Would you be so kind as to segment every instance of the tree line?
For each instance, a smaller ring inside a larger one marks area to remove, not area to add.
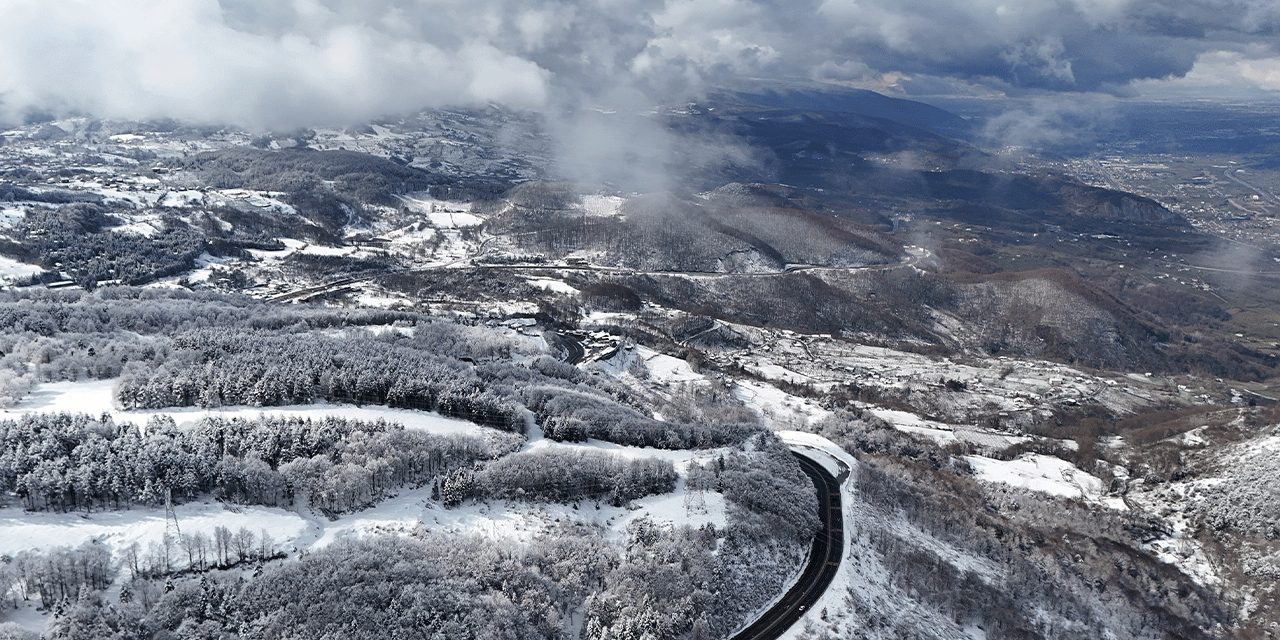
[[[529,413],[549,437],[569,442],[593,438],[629,445],[669,448],[712,447],[741,442],[762,428],[749,420],[656,420],[651,415],[653,399],[608,377],[592,375],[543,355],[493,329],[444,322],[414,313],[270,305],[238,296],[111,287],[92,292],[2,292],[0,300],[0,402],[16,403],[39,381],[121,378],[115,396],[122,406],[135,409],[192,406],[278,406],[318,402],[374,404],[431,411],[512,432],[523,432]],[[371,326],[391,328],[376,335],[358,329]],[[510,356],[521,352],[530,357],[514,362]]]
[[[33,414],[16,421],[0,421],[0,490],[16,494],[27,509],[85,510],[126,508],[132,505],[161,505],[168,499],[186,500],[207,493],[230,502],[276,506],[293,504],[297,500],[328,513],[344,513],[378,501],[405,484],[425,482],[450,470],[506,453],[477,437],[455,435],[443,436],[407,430],[395,423],[354,421],[330,416],[319,420],[263,417],[255,420],[204,418],[193,428],[177,429],[169,419],[155,418],[142,430],[130,424],[117,425],[108,417],[62,414]]]
[[[447,637],[452,638],[585,638],[589,640],[682,640],[725,636],[776,595],[805,559],[816,511],[812,485],[785,447],[765,433],[706,468],[706,479],[731,502],[726,526],[664,526],[641,516],[625,527],[621,546],[610,543],[598,525],[565,520],[524,543],[416,530],[412,535],[346,538],[287,563],[263,565],[252,579],[212,569],[277,555],[269,535],[220,527],[211,532],[194,532],[121,551],[116,566],[126,573],[118,599],[67,576],[65,593],[51,591],[49,605],[60,611],[49,632],[50,638],[109,640],[191,637],[319,638]],[[518,499],[541,491],[545,499],[571,498],[574,488],[595,482],[599,491],[611,480],[636,489],[649,482],[669,487],[675,477],[670,462],[651,460],[624,461],[605,453],[555,450],[513,454],[474,472],[474,479],[494,486],[485,495]],[[810,509],[809,517],[795,528],[772,528],[783,503]],[[779,478],[762,486],[742,471],[754,461]],[[778,495],[746,499],[756,485]],[[83,552],[59,548],[48,555],[67,558]],[[36,553],[22,559],[24,567],[44,562]],[[582,474],[569,480],[556,478],[563,472]]]
[[[678,477],[671,462],[655,458],[626,460],[603,452],[559,449],[554,448],[510,455],[491,462],[480,470],[456,469],[441,480],[440,497],[444,506],[455,506],[467,499],[501,499],[544,502],[572,502],[583,499],[607,500],[616,506],[650,495],[674,491]]]
[[[99,281],[114,280],[133,286],[193,268],[194,260],[207,248],[204,236],[177,218],[166,220],[163,229],[152,235],[118,232],[111,229],[121,221],[112,217],[99,205],[87,203],[63,205],[55,210],[36,207],[28,209],[22,220],[10,229],[14,242],[0,245],[0,250],[14,258],[60,272],[77,284],[87,288],[96,287]]]
[[[295,336],[254,334],[223,330],[204,330],[182,335],[172,341],[180,355],[157,368],[133,367],[127,370],[116,388],[116,398],[128,409],[151,409],[187,406],[217,407],[227,405],[272,406],[306,404],[321,401],[358,404],[375,404],[437,412],[507,431],[522,432],[524,427],[524,411],[518,404],[490,390],[465,363],[392,342],[357,338],[342,340],[313,335],[302,341]]]

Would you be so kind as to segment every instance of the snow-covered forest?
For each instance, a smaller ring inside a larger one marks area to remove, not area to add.
[[[508,503],[557,504],[594,511],[604,506],[626,513],[632,502],[676,490],[723,497],[724,518],[695,528],[637,518],[613,533],[591,519],[567,520],[529,541],[500,542],[437,532],[339,541],[296,558],[267,531],[243,526],[169,532],[145,545],[112,546],[98,541],[9,556],[0,567],[0,585],[10,606],[32,597],[59,613],[49,634],[62,638],[281,636],[287,628],[305,636],[386,637],[387,629],[455,637],[679,638],[724,636],[777,592],[801,564],[816,522],[812,485],[784,446],[751,414],[734,408],[724,395],[698,393],[666,400],[668,419],[654,418],[648,392],[554,361],[530,338],[406,313],[277,306],[232,296],[101,287],[92,293],[3,293],[5,398],[15,406],[40,383],[114,379],[115,414],[21,413],[0,422],[0,495],[10,496],[9,510],[103,514],[203,501],[307,511],[340,520],[410,490],[445,509],[484,508]],[[383,405],[467,420],[478,432],[437,434],[389,422],[330,417],[223,417],[214,413],[183,422],[147,409],[314,406]],[[692,450],[707,461],[679,465],[647,452]],[[578,444],[603,441],[624,445],[626,456]],[[548,445],[522,452],[530,431]],[[252,563],[258,576],[236,573]],[[129,422],[131,412],[152,417]]]
[[[472,638],[510,637],[663,638],[723,636],[775,594],[804,558],[805,543],[816,527],[811,487],[784,446],[767,438],[728,459],[739,461],[705,471],[703,483],[724,494],[731,507],[726,526],[664,526],[644,518],[632,521],[623,532],[622,547],[614,546],[598,525],[564,522],[526,543],[426,532],[342,540],[293,562],[260,564],[283,556],[268,532],[218,527],[210,534],[197,532],[112,552],[97,542],[10,558],[0,570],[0,582],[13,599],[37,598],[60,614],[50,631],[57,638],[208,637],[320,637],[330,633],[358,639],[425,635]],[[466,476],[466,495],[449,499],[457,474],[448,474],[440,484],[443,504],[456,506],[467,500],[626,501],[671,489],[676,477],[669,462],[636,460],[625,464],[601,454],[539,452],[512,454]],[[367,487],[336,487],[356,464],[313,478],[330,484],[307,488],[332,500],[353,499],[350,489],[367,494]],[[275,487],[303,491],[309,478],[287,478]],[[242,563],[259,563],[252,579],[233,570]],[[121,584],[118,597],[102,593],[113,583]]]
[[[301,419],[226,420],[208,417],[179,430],[170,419],[156,418],[141,427],[72,414],[38,414],[0,423],[0,481],[5,492],[19,496],[25,508],[89,511],[163,505],[166,499],[189,500],[205,493],[235,503],[275,506],[292,504],[297,497],[306,505],[330,513],[340,513],[373,503],[404,484],[425,482],[455,468],[507,453],[476,437],[431,435],[384,423],[369,424],[330,417],[317,422]]]

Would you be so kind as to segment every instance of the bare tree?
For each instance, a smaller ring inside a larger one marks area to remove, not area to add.
[[[237,557],[237,561],[243,561],[252,556],[254,550],[255,534],[246,527],[241,527],[234,535],[232,539],[232,545],[235,551]]]
[[[225,565],[229,563],[233,534],[229,529],[223,526],[217,526],[214,531],[213,542],[215,553],[218,561],[220,565]]]

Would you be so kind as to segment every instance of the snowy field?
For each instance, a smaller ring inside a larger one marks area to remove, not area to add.
[[[168,416],[179,426],[189,425],[206,416],[229,418],[256,419],[261,416],[319,419],[328,416],[336,416],[365,421],[383,420],[401,424],[408,428],[443,434],[483,435],[493,430],[465,421],[446,417],[432,413],[374,405],[362,406],[326,404],[299,405],[280,407],[254,407],[236,406],[205,409],[196,407],[155,410],[124,411],[116,407],[113,396],[114,380],[51,383],[41,385],[21,403],[0,413],[0,417],[15,417],[30,413],[82,413],[97,416],[108,414],[118,423],[131,423],[142,427],[155,416]]]
[[[0,555],[14,555],[25,550],[45,552],[60,546],[76,547],[92,539],[105,544],[118,553],[135,541],[144,549],[152,542],[159,542],[166,530],[165,509],[141,508],[86,513],[28,512],[11,507],[0,510]],[[276,543],[287,548],[303,538],[311,526],[308,520],[295,513],[281,509],[253,506],[232,507],[213,502],[194,502],[175,506],[175,512],[182,534],[203,532],[211,537],[215,527],[222,526],[234,531],[244,527],[257,534],[265,530]]]
[[[662,354],[645,347],[637,347],[636,351],[638,356],[643,360],[652,380],[666,384],[697,383],[705,383],[705,377],[701,374],[694,371],[687,362],[681,359]]]
[[[525,278],[530,285],[543,289],[567,295],[577,295],[580,291],[561,280],[546,278]]]
[[[1075,467],[1070,463],[1055,457],[1037,454],[1025,454],[1013,460],[1003,461],[977,456],[964,456],[980,480],[1000,483],[1062,497],[1075,498],[1123,511],[1128,509],[1122,497],[1108,496],[1106,487],[1100,479]]]
[[[332,520],[303,509],[227,505],[207,499],[175,506],[175,514],[182,533],[211,532],[220,525],[234,531],[243,527],[260,536],[265,531],[277,548],[291,553],[324,547],[341,537],[388,533],[405,533],[421,529],[448,533],[480,535],[496,539],[527,541],[569,520],[602,525],[611,541],[624,542],[628,523],[643,517],[663,527],[712,524],[720,529],[727,525],[725,500],[719,493],[687,490],[684,478],[690,462],[709,463],[723,450],[675,451],[623,446],[597,441],[567,445],[547,440],[535,426],[523,450],[557,448],[600,451],[626,458],[659,458],[671,461],[681,476],[674,492],[639,499],[622,508],[587,500],[568,505],[494,501],[447,509],[431,498],[432,487],[408,488],[370,508]],[[9,419],[30,413],[65,412],[111,415],[116,422],[143,425],[155,416],[169,416],[181,427],[206,416],[253,418],[263,415],[314,418],[334,415],[361,420],[386,420],[429,432],[481,435],[491,430],[471,423],[419,411],[344,405],[314,405],[272,408],[230,407],[208,410],[195,408],[148,411],[121,411],[112,402],[113,381],[41,384],[23,403],[4,412]],[[143,548],[162,539],[167,527],[164,508],[148,508],[86,513],[27,512],[13,506],[0,509],[0,555],[78,545],[96,539],[118,554],[136,542]]]
[[[45,271],[40,266],[20,262],[11,258],[0,256],[0,280],[11,282],[18,279],[27,277]]]
[[[734,395],[747,406],[776,428],[803,425],[830,416],[831,412],[818,406],[812,399],[798,397],[784,392],[769,384],[746,379],[735,381]]]
[[[581,202],[581,207],[588,215],[598,217],[612,217],[619,216],[621,207],[625,203],[626,199],[618,196],[587,195],[582,197]]]
[[[471,205],[467,203],[451,202],[424,198],[403,197],[399,199],[412,209],[426,215],[432,226],[441,229],[456,229],[479,226],[484,223],[484,219],[470,213]]]

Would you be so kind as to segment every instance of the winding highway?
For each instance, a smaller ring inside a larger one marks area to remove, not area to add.
[[[735,272],[724,272],[641,270],[590,264],[493,264],[478,262],[473,258],[462,258],[448,263],[422,267],[350,275],[322,284],[266,297],[269,302],[281,302],[301,300],[386,276],[398,274],[422,274],[448,269],[467,268],[506,271],[568,271],[591,272],[629,276],[643,275],[662,276],[679,276],[705,278],[773,278],[800,272],[832,271],[836,272],[885,271],[913,267],[922,259],[929,256],[929,251],[916,247],[906,247],[904,259],[894,264],[878,264],[845,267],[801,264],[789,264],[781,271],[739,273]]]
[[[800,619],[823,595],[837,573],[844,548],[843,515],[839,482],[824,467],[798,452],[793,451],[802,469],[814,483],[817,493],[821,526],[812,544],[807,565],[799,580],[775,605],[765,612],[753,623],[734,636],[729,640],[772,640],[778,638]]]
[[[803,471],[814,482],[819,508],[820,528],[812,542],[806,567],[797,582],[772,606],[729,640],[774,640],[779,638],[795,624],[818,602],[836,575],[844,552],[843,516],[840,483],[848,473],[843,471],[838,480],[821,465],[798,451],[793,451]],[[700,277],[777,277],[791,272],[824,270],[843,271],[881,270],[913,267],[921,257],[929,255],[926,251],[910,247],[906,259],[894,265],[872,265],[861,267],[827,267],[815,265],[789,265],[785,272],[742,274],[688,272],[655,272],[664,275],[678,275]],[[633,275],[649,272],[593,265],[489,265],[460,260],[450,264],[403,270],[410,273],[423,273],[445,268],[455,268],[467,262],[474,268],[512,270],[534,270],[587,271]],[[268,300],[279,302],[304,299],[383,276],[388,273],[354,275],[320,285],[276,295]],[[581,361],[585,354],[582,343],[572,336],[557,332],[551,338],[559,343],[564,361],[574,364]]]
[[[1280,199],[1271,193],[1239,177],[1238,173],[1241,172],[1241,169],[1233,167],[1227,168],[1224,172],[1224,177],[1241,185],[1255,192],[1263,202],[1280,205]]]

